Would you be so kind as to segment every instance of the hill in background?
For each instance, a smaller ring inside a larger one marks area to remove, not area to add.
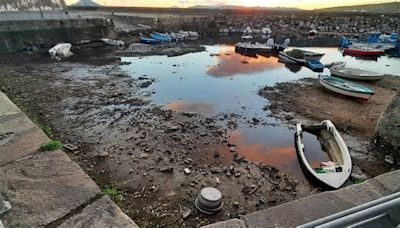
[[[321,9],[317,11],[326,11],[347,12],[359,12],[380,13],[389,13],[400,14],[400,2],[394,2],[390,3],[386,3],[372,4],[365,5],[347,6],[336,7]]]

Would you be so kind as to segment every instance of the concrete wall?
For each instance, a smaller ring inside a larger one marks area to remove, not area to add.
[[[50,10],[58,10],[63,9],[66,5],[64,0],[0,0],[0,12],[3,11],[31,11]]]
[[[29,50],[34,47],[45,50],[57,43],[64,42],[74,43],[83,40],[98,40],[108,34],[112,30],[113,26],[112,22],[105,19],[73,19],[69,20],[47,20],[25,21],[6,21],[0,22],[0,54],[5,53]]]

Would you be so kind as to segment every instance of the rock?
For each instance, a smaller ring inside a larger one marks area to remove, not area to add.
[[[141,158],[148,158],[149,156],[149,154],[147,153],[140,153],[139,156]]]
[[[190,216],[190,215],[192,211],[191,209],[186,209],[182,211],[182,218],[185,219],[189,216]]]
[[[236,207],[239,207],[239,203],[240,202],[236,201],[234,203],[233,201],[233,205]]]
[[[384,161],[389,164],[392,165],[394,164],[393,156],[389,155],[386,155]]]
[[[264,197],[260,197],[259,200],[260,203],[265,204],[268,202],[266,198]]]
[[[97,154],[99,155],[97,156],[102,157],[107,157],[109,154],[109,152],[105,151],[103,151]]]
[[[63,144],[63,148],[64,148],[70,151],[74,151],[78,150],[78,147],[74,145],[67,143],[68,144]]]
[[[190,169],[186,168],[185,167],[184,172],[187,176],[188,175],[191,173]]]
[[[230,147],[230,151],[231,153],[235,152],[235,148],[234,147]]]
[[[239,172],[237,172],[233,175],[236,177],[240,177],[241,175],[241,173]]]
[[[211,173],[221,173],[222,171],[222,169],[217,167],[213,167],[212,169],[211,167]]]
[[[164,167],[159,169],[160,172],[173,173],[173,169],[174,171],[173,167]]]

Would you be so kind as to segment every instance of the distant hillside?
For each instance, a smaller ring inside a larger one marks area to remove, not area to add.
[[[336,7],[321,9],[318,11],[328,11],[349,12],[360,12],[381,13],[391,13],[400,14],[400,2],[391,2],[393,3],[388,3],[372,4],[364,5],[348,6]]]
[[[230,10],[247,9],[251,9],[266,10],[270,10],[295,11],[293,10],[298,11],[301,9],[295,8],[277,7],[248,7],[233,5],[196,5],[188,8],[201,9],[225,9]]]
[[[91,0],[81,0],[76,3],[70,6],[77,7],[100,7],[100,4],[97,3]]]

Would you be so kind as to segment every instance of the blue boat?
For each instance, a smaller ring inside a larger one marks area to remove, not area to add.
[[[161,42],[162,41],[158,40],[152,38],[140,37],[139,40],[141,43],[148,44],[160,44]]]
[[[371,98],[374,94],[374,91],[366,87],[356,83],[352,82],[339,78],[331,76],[324,75],[320,75],[319,78],[320,84],[327,89],[334,92],[347,96],[364,99],[367,100]]]
[[[158,40],[162,42],[171,42],[172,40],[172,39],[169,35],[155,32],[154,32],[150,34],[150,37],[156,40]]]
[[[305,66],[312,70],[312,71],[317,72],[323,72],[324,68],[324,66],[320,61],[316,60],[308,60],[305,64]]]

